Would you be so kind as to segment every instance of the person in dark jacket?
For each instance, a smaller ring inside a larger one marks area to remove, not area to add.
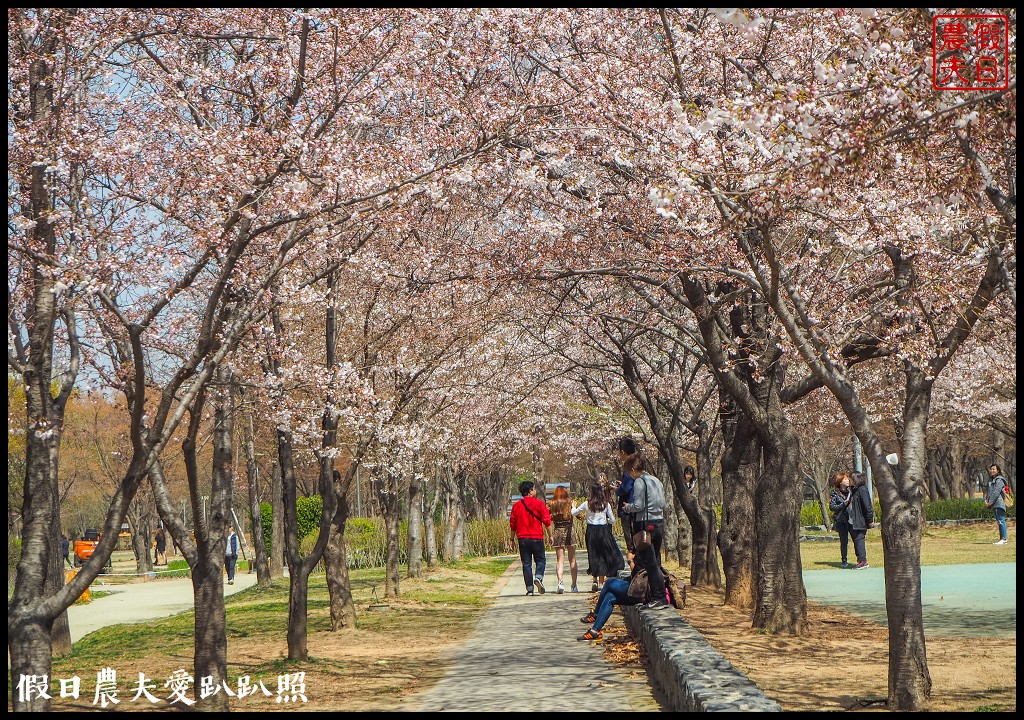
[[[837,473],[832,482],[833,488],[830,499],[829,508],[833,515],[833,527],[839,534],[841,554],[841,568],[849,568],[848,557],[848,544],[850,532],[850,525],[849,508],[853,498],[850,475],[846,473]]]
[[[542,595],[545,591],[543,580],[546,563],[544,545],[545,527],[550,528],[553,522],[546,504],[537,498],[535,484],[530,481],[522,481],[518,487],[522,499],[513,504],[510,516],[510,527],[513,539],[518,539],[518,543],[527,595],[534,595],[534,587]],[[534,576],[533,567],[536,562],[536,573]]]
[[[632,525],[633,514],[625,510],[624,506],[631,501],[632,497],[634,480],[632,476],[625,468],[625,460],[638,452],[634,439],[627,437],[619,438],[617,447],[619,460],[623,465],[623,472],[621,480],[615,487],[617,499],[617,513],[619,517],[627,552],[627,561],[631,561],[635,552],[632,537],[634,531]],[[595,583],[591,590],[595,592],[599,589]]]
[[[850,474],[850,479],[853,485],[852,496],[848,510],[849,516],[850,530],[858,562],[854,569],[861,570],[869,567],[866,554],[866,532],[873,524],[873,508],[871,498],[867,486],[867,478],[863,473],[855,472]]]
[[[74,566],[70,558],[70,541],[67,534],[62,534],[61,541],[61,551],[64,562],[68,565],[73,568]]]
[[[1008,534],[1005,516],[1006,508],[1005,500],[1008,484],[998,465],[994,464],[989,467],[990,479],[986,493],[985,500],[986,506],[992,509],[996,520],[999,532],[999,540],[993,544],[1001,545],[1008,543]]]

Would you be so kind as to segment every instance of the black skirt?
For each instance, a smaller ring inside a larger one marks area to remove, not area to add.
[[[587,524],[585,537],[589,563],[587,573],[595,578],[601,576],[612,577],[625,567],[625,562],[621,551],[612,533],[611,525],[593,525]]]

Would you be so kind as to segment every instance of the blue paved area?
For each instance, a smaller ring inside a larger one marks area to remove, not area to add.
[[[1016,563],[1011,563],[922,566],[922,598],[926,636],[988,637],[1016,637]],[[869,568],[864,570],[841,569],[805,571],[803,576],[808,598],[821,603],[840,606],[857,615],[886,625],[884,570],[880,568]]]

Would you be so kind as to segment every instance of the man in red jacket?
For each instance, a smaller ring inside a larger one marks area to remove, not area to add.
[[[544,545],[545,527],[551,527],[552,520],[546,504],[537,498],[534,483],[530,481],[522,481],[518,489],[523,498],[513,505],[510,517],[510,526],[513,539],[518,538],[518,543],[528,597],[534,595],[534,586],[541,595],[545,592],[543,577],[546,561]],[[534,579],[533,566],[536,561],[536,576]]]

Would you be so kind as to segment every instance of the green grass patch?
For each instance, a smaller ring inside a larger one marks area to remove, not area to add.
[[[990,523],[947,526],[927,526],[922,536],[921,553],[921,565],[932,565],[991,563],[1016,562],[1015,522],[1011,522],[1010,544],[999,546],[991,545],[998,537],[998,531],[994,520]],[[839,567],[841,559],[839,542],[807,541],[801,543],[800,549],[803,569],[809,570]],[[866,537],[866,550],[869,563],[873,567],[885,567],[880,527],[868,530]],[[852,539],[849,541],[848,558],[851,562],[856,562]],[[833,532],[830,537],[838,538],[838,534]]]

